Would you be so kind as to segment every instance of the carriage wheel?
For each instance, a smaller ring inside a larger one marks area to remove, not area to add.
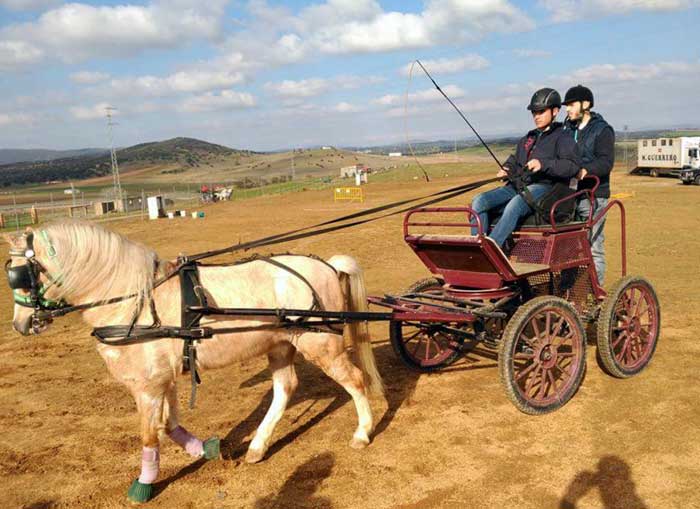
[[[390,326],[390,338],[393,349],[399,358],[410,368],[424,372],[434,372],[453,363],[461,356],[460,346],[462,342],[453,335],[442,331],[439,324],[432,323],[391,321]],[[442,291],[442,283],[435,278],[427,278],[416,282],[408,289],[406,293],[425,293],[433,291]]]
[[[500,378],[509,399],[522,412],[533,415],[548,413],[561,407],[571,399],[581,384],[585,369],[585,353],[586,337],[584,328],[575,308],[566,300],[551,296],[542,296],[530,300],[516,311],[504,330],[499,358],[499,370]]]
[[[598,354],[606,373],[619,378],[629,378],[644,369],[651,359],[656,348],[660,329],[660,307],[654,288],[646,279],[636,276],[629,276],[618,281],[604,303],[598,321],[597,338]]]

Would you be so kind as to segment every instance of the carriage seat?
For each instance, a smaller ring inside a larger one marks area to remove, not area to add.
[[[483,237],[482,242],[489,244],[488,254],[478,237],[467,234],[419,234],[406,237],[407,242],[424,261],[429,261],[426,265],[434,268],[436,272],[440,272],[448,281],[451,271],[472,271],[499,272],[495,264],[499,262],[507,267],[505,270],[517,278],[538,274],[549,271],[550,267],[546,264],[512,261],[490,237]]]

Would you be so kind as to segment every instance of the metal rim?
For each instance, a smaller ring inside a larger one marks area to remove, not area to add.
[[[583,367],[582,357],[584,353],[583,339],[575,317],[569,311],[553,306],[547,306],[537,311],[526,321],[513,345],[512,365],[513,369],[513,384],[522,398],[534,407],[543,407],[556,403],[561,403],[579,380],[579,372]]]
[[[620,295],[615,304],[613,319],[610,326],[610,349],[616,363],[626,370],[634,370],[648,362],[654,350],[655,341],[658,334],[658,312],[656,302],[647,286],[642,284],[633,284],[626,288]]]

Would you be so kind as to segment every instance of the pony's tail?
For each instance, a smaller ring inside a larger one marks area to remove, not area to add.
[[[335,255],[327,261],[332,266],[338,271],[346,302],[349,311],[364,312],[368,311],[366,291],[362,269],[354,258],[343,255]],[[349,336],[356,351],[359,364],[370,392],[374,394],[384,395],[384,387],[377,368],[369,334],[368,323],[364,322],[352,322],[348,323]]]

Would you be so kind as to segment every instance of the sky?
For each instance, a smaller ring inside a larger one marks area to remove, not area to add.
[[[319,0],[315,1],[213,0],[92,1],[68,3],[57,0],[0,0],[0,148],[68,149],[109,146],[106,107],[114,108],[114,143],[119,147],[185,135],[240,149],[273,150],[324,145],[366,146],[414,140],[467,139],[472,133],[417,67],[410,64],[418,58],[484,137],[521,134],[533,126],[525,108],[533,92],[544,85],[558,89],[563,96],[569,87],[581,83],[594,90],[595,108],[619,131],[700,125],[700,45],[696,34],[700,23],[700,0]]]

